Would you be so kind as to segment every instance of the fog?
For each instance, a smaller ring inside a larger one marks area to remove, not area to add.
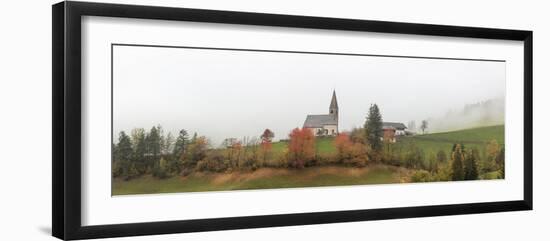
[[[113,126],[115,136],[120,131],[128,132],[133,128],[149,129],[155,125],[161,124],[165,131],[176,135],[180,129],[206,136],[216,145],[226,138],[258,137],[267,127],[275,132],[275,139],[286,138],[291,129],[302,126],[307,114],[327,114],[333,89],[336,91],[339,107],[339,130],[346,130],[363,125],[369,106],[374,103],[379,105],[384,121],[409,123],[412,119],[420,126],[420,120],[429,119],[432,131],[469,126],[475,117],[456,118],[461,109],[466,105],[494,99],[503,99],[505,92],[505,62],[384,57],[262,52],[124,46],[115,46],[113,51]],[[445,120],[444,116],[453,117],[452,123]],[[493,112],[502,112],[503,108],[498,107]],[[503,116],[494,115],[497,120]]]
[[[437,132],[457,130],[475,127],[497,125],[504,124],[505,114],[505,105],[504,98],[496,98],[476,103],[466,105],[460,109],[454,109],[450,110],[442,116],[428,118],[428,132]]]

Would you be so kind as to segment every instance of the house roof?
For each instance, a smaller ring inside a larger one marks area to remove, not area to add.
[[[407,128],[403,123],[395,122],[384,122],[382,123],[383,129],[389,129],[393,128],[397,130],[405,130]]]
[[[320,128],[324,126],[325,125],[338,125],[337,120],[334,115],[308,115],[304,123],[304,127],[307,128]]]

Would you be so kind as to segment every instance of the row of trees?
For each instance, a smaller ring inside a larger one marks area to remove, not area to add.
[[[186,129],[180,130],[178,136],[174,139],[170,133],[165,135],[161,126],[153,126],[148,132],[141,128],[133,129],[130,135],[123,131],[119,133],[117,145],[113,144],[112,172],[113,176],[128,179],[146,174],[150,174],[160,178],[178,174],[186,175],[196,170],[222,171],[235,168],[256,168],[270,157],[274,133],[268,129],[263,132],[260,141],[256,138],[244,138],[240,140],[234,140],[224,143],[224,148],[212,149],[209,141],[206,137],[195,134],[190,138]]]
[[[440,150],[435,158],[431,157],[427,166],[423,166],[413,174],[412,181],[418,182],[435,181],[447,181],[474,180],[486,178],[486,176],[492,173],[497,175],[496,177],[504,178],[505,172],[504,166],[505,152],[504,147],[500,147],[496,141],[492,140],[486,145],[487,156],[485,161],[477,148],[467,148],[462,144],[454,144],[448,162],[444,151]],[[495,178],[493,176],[489,178]]]
[[[186,130],[181,130],[175,140],[171,133],[165,135],[162,127],[159,125],[153,127],[148,131],[142,128],[133,129],[129,135],[122,131],[119,133],[117,145],[113,144],[112,172],[114,177],[123,177],[126,179],[145,174],[152,174],[156,176],[162,177],[166,176],[168,172],[177,172],[181,170],[182,166],[193,163],[203,158],[207,151],[208,147],[208,142],[205,137],[198,137],[196,132],[190,140]],[[181,160],[187,160],[183,163]]]
[[[363,128],[355,128],[349,133],[342,133],[335,137],[332,143],[336,151],[332,153],[319,153],[315,135],[307,128],[296,128],[289,133],[286,148],[280,148],[273,152],[274,133],[266,128],[257,139],[245,137],[241,139],[230,138],[225,140],[220,148],[212,148],[210,142],[206,137],[195,134],[190,137],[183,128],[175,139],[170,133],[165,134],[160,125],[152,127],[148,132],[141,128],[132,130],[129,136],[123,131],[119,133],[118,142],[113,145],[113,176],[128,179],[138,176],[148,174],[161,178],[173,175],[187,175],[194,171],[204,171],[221,172],[237,170],[253,170],[263,167],[283,167],[302,168],[315,165],[337,164],[362,167],[372,162],[404,167],[416,170],[413,176],[414,181],[452,180],[467,180],[478,179],[482,175],[500,169],[504,170],[504,149],[500,147],[496,141],[491,141],[485,149],[489,160],[483,161],[478,150],[474,148],[468,149],[463,144],[454,144],[449,156],[443,150],[425,155],[424,151],[412,142],[404,150],[401,144],[400,149],[394,150],[395,146],[383,138],[382,117],[378,105],[374,104],[370,106]]]

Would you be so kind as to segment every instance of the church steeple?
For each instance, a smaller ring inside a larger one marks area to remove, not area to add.
[[[331,101],[329,108],[329,113],[330,115],[334,115],[335,119],[338,119],[338,107],[336,95],[335,91],[334,89]]]

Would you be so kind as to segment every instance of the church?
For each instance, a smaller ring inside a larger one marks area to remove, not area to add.
[[[334,90],[329,108],[329,114],[317,115],[307,115],[306,119],[304,123],[303,128],[311,129],[315,136],[335,136],[339,134],[338,127],[338,107],[335,90]]]

